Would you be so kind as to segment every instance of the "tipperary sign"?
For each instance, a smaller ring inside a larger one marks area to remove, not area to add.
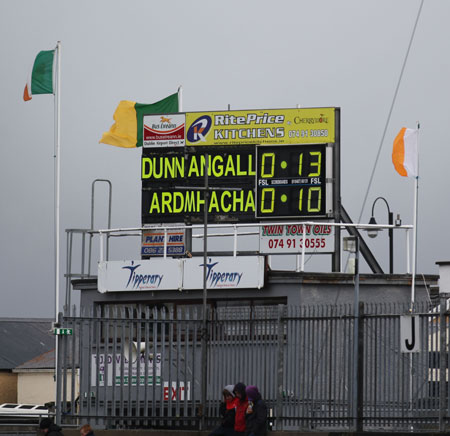
[[[208,222],[255,222],[264,219],[293,218],[298,219],[333,218],[334,166],[339,138],[339,108],[299,108],[295,109],[278,109],[188,113],[180,114],[144,115],[144,142],[141,165],[142,195],[142,224],[203,222],[205,203],[205,168],[208,167]]]
[[[98,288],[100,292],[123,291],[147,291],[164,290],[181,289],[182,285],[182,266],[178,260],[170,258],[153,258],[149,260],[129,261],[107,261],[99,262],[98,267]]]
[[[100,292],[145,291],[174,290],[188,290],[201,289],[203,285],[203,271],[204,265],[203,258],[186,258],[170,259],[152,258],[148,260],[116,261],[99,262],[98,273],[98,288]],[[208,257],[206,265],[207,273],[207,289],[227,289],[260,288],[264,286],[264,257],[259,256],[217,257]]]

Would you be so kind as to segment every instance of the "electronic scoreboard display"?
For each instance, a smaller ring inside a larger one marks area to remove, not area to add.
[[[329,203],[327,196],[327,159],[326,144],[312,145],[266,146],[257,147],[256,190],[256,218],[293,218],[300,217],[304,218],[323,217],[327,215]]]
[[[296,109],[253,111],[241,111],[177,114],[177,123],[185,123],[185,146],[172,147],[162,141],[161,147],[143,147],[141,163],[142,197],[142,224],[181,223],[202,223],[204,218],[205,196],[205,168],[208,167],[208,219],[209,223],[232,222],[253,222],[282,219],[333,219],[335,214],[335,199],[339,197],[339,108],[321,108],[303,109]],[[151,115],[150,121],[161,119],[170,119],[170,115]]]

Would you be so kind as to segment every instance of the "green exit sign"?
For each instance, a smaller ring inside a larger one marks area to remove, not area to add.
[[[73,329],[71,328],[55,328],[54,331],[54,335],[73,335]]]

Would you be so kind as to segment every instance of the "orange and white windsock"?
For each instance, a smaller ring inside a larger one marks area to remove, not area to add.
[[[418,129],[411,129],[403,127],[396,137],[393,144],[392,161],[396,170],[401,176],[408,177],[418,177]]]

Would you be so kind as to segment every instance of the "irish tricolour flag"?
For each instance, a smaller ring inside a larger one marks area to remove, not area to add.
[[[40,51],[36,57],[24,91],[23,100],[27,101],[31,100],[33,95],[38,94],[54,94],[54,77],[55,50],[50,50],[48,51]]]
[[[395,169],[401,176],[408,177],[418,177],[418,129],[412,129],[403,127],[396,137],[393,144],[392,159]]]

